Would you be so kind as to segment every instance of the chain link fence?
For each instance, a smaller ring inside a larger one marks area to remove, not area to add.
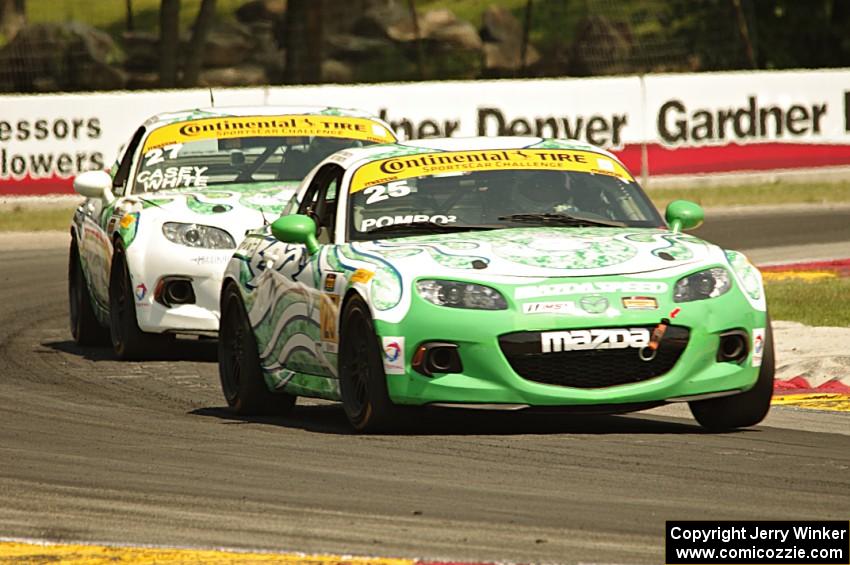
[[[239,86],[333,82],[339,83],[518,77],[591,76],[804,66],[848,66],[850,43],[844,32],[850,24],[850,1],[822,0],[802,3],[777,0],[129,0],[0,0],[0,92],[47,92],[199,86]]]

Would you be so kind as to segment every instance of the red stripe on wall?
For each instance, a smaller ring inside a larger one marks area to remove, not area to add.
[[[647,155],[650,175],[687,175],[732,172],[814,168],[826,166],[850,165],[850,145],[789,143],[768,142],[759,144],[671,148],[656,144],[647,144]],[[0,196],[62,194],[73,193],[72,179],[53,178],[33,179],[26,178],[20,181],[10,180],[0,180]],[[633,144],[614,152],[637,178],[641,173],[641,145]]]

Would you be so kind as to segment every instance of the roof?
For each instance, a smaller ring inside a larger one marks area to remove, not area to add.
[[[209,107],[189,109],[173,112],[165,112],[157,114],[147,119],[144,124],[147,130],[154,129],[171,123],[208,118],[256,116],[307,115],[334,115],[367,118],[383,124],[389,131],[393,129],[386,122],[375,116],[362,110],[331,107],[325,106],[289,106],[259,105],[257,106],[231,106]]]

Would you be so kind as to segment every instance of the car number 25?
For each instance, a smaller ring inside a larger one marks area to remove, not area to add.
[[[411,190],[405,181],[396,181],[387,183],[387,185],[375,185],[365,188],[363,193],[369,195],[366,201],[367,205],[376,203],[394,197],[402,197],[410,194]]]

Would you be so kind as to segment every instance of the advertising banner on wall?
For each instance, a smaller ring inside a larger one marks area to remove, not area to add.
[[[387,120],[402,138],[524,135],[578,139],[613,151],[636,176],[686,175],[850,165],[850,70],[746,72],[573,79],[461,81],[360,85],[328,85],[214,90],[215,105],[324,105],[364,109]],[[157,113],[210,106],[210,91],[196,90],[24,96],[0,96],[0,196],[70,193],[73,176],[82,171],[110,167],[122,146],[147,118]]]

